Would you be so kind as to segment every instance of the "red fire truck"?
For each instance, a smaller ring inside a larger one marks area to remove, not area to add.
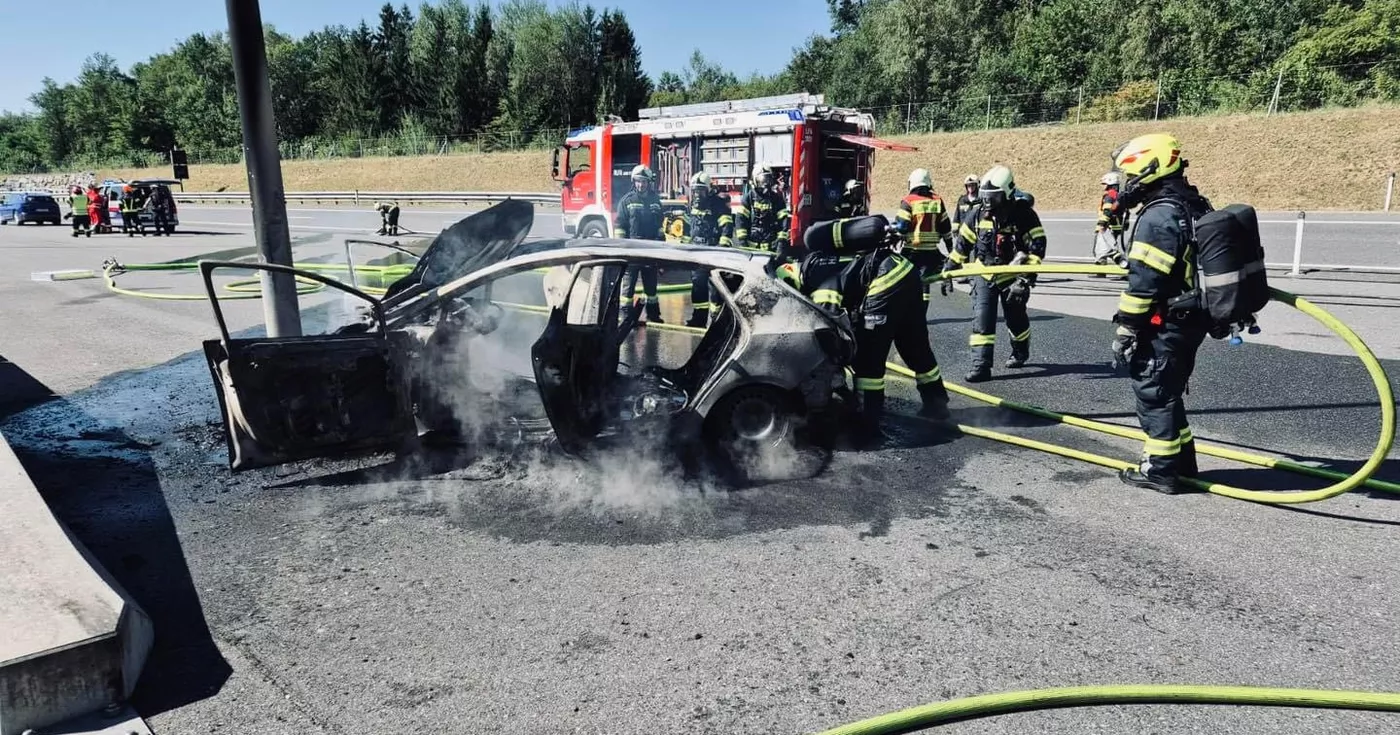
[[[754,169],[765,164],[772,167],[789,202],[793,241],[798,243],[804,226],[831,216],[846,181],[854,178],[869,187],[875,149],[917,150],[873,137],[873,117],[855,110],[827,106],[822,95],[803,94],[640,110],[638,121],[626,122],[616,118],[606,123],[572,130],[554,155],[553,178],[562,184],[561,201],[565,234],[583,237],[608,237],[611,233],[616,202],[630,189],[630,170],[639,163],[651,167],[658,175],[657,185],[662,201],[679,206],[687,196],[690,176],[701,170],[709,172],[713,188],[738,202]]]

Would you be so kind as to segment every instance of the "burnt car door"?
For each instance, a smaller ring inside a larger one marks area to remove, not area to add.
[[[319,274],[268,264],[200,261],[200,268],[222,337],[203,343],[225,425],[230,467],[238,471],[315,457],[391,448],[413,436],[412,414],[396,371],[389,341],[383,330],[382,305],[371,296]],[[222,268],[268,272],[316,282],[363,300],[374,320],[325,335],[286,337],[232,337],[212,281],[213,272]]]
[[[596,260],[578,263],[573,267],[568,287],[557,303],[553,303],[545,329],[531,349],[532,366],[542,403],[561,448],[576,453],[586,448],[607,427],[613,388],[617,378],[622,327],[618,321],[620,287],[627,263],[621,260]]]

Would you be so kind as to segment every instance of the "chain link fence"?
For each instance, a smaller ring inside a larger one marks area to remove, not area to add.
[[[875,117],[879,134],[890,135],[1124,121],[1143,121],[1186,116],[1218,114],[1294,112],[1330,106],[1353,106],[1370,100],[1400,101],[1400,58],[1364,63],[1328,66],[1286,67],[1233,76],[1203,77],[1164,75],[1157,79],[1130,82],[1117,87],[1079,87],[1022,93],[965,95],[944,100],[923,101],[862,109]]]

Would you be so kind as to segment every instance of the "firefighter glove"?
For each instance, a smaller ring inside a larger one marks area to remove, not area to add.
[[[1137,348],[1137,330],[1125,325],[1119,324],[1116,330],[1114,340],[1111,346],[1114,367],[1126,368]]]
[[[1025,304],[1029,298],[1031,285],[1029,280],[1024,276],[1016,279],[1007,289],[1006,302],[1009,304]]]

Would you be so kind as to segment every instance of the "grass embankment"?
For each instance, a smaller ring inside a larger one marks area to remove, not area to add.
[[[873,192],[876,208],[890,208],[904,192],[905,178],[911,169],[925,166],[933,172],[939,192],[954,200],[966,174],[983,171],[996,161],[1012,165],[1021,187],[1035,194],[1040,210],[1076,210],[1094,207],[1099,189],[1098,178],[1108,169],[1110,152],[1122,141],[1144,132],[1167,131],[1179,137],[1190,162],[1191,180],[1216,202],[1247,201],[1261,209],[1374,210],[1382,206],[1385,176],[1400,167],[1400,106],[1372,106],[1363,108],[1265,116],[1247,115],[1172,119],[1168,121],[1094,124],[910,136],[895,139],[920,147],[917,153],[885,152],[878,154]],[[286,190],[385,190],[552,191],[555,186],[549,178],[549,150],[407,158],[374,158],[283,162]],[[188,191],[246,190],[246,173],[241,165],[192,166]],[[132,177],[151,174],[151,170],[103,171],[102,176]]]

